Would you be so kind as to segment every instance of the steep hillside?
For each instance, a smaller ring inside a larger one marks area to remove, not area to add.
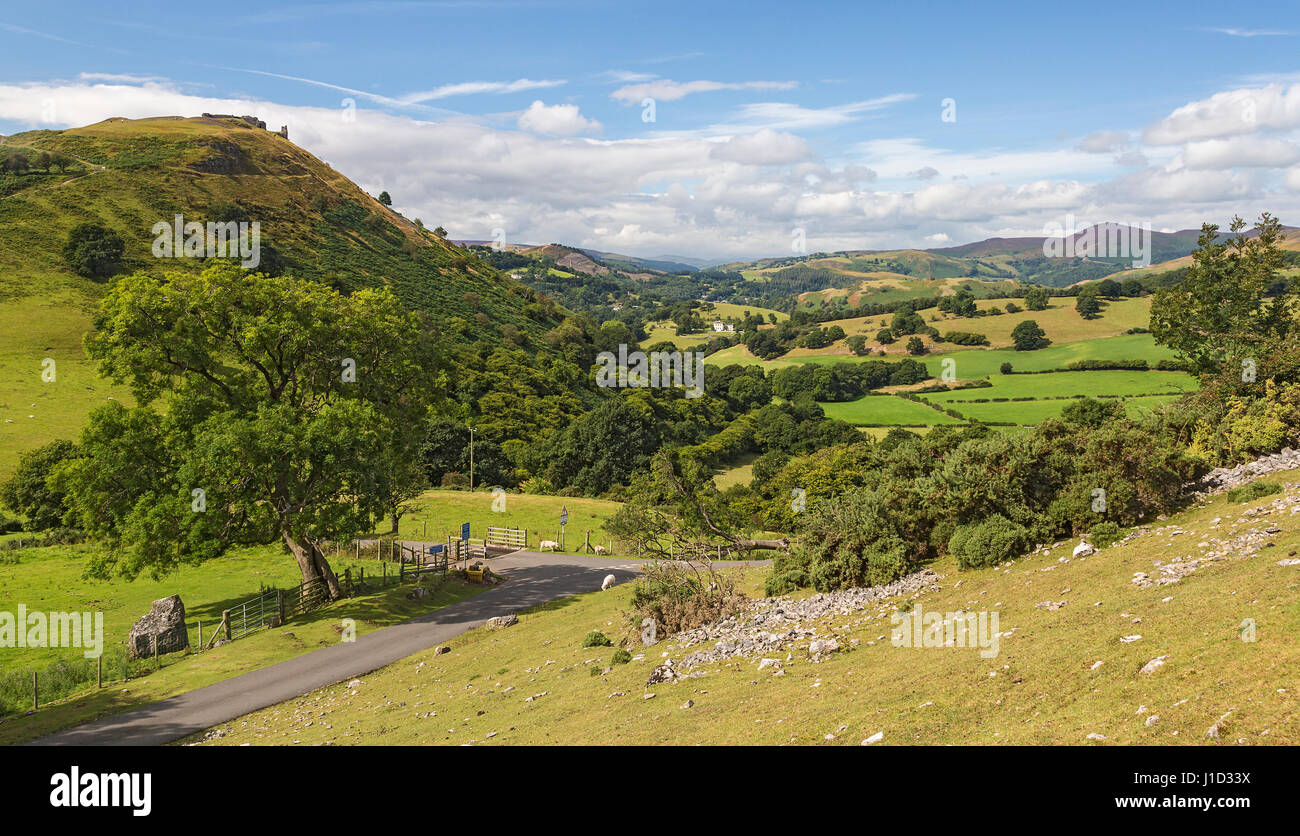
[[[182,213],[187,221],[213,220],[214,210],[235,205],[261,227],[263,267],[325,282],[343,290],[388,284],[410,307],[471,318],[483,311],[493,321],[533,329],[510,290],[518,286],[438,236],[379,204],[339,172],[279,135],[235,119],[165,117],[135,120],[117,119],[66,131],[33,131],[8,137],[0,148],[64,153],[84,162],[87,170],[80,175],[51,181],[28,175],[29,184],[11,183],[0,201],[0,294],[9,299],[45,292],[52,286],[67,286],[95,296],[98,290],[70,272],[60,254],[67,231],[80,222],[99,222],[117,232],[126,243],[126,270],[156,272],[201,268],[198,259],[159,259],[152,256],[153,225]],[[480,295],[471,304],[462,299],[469,291]]]
[[[381,205],[340,173],[284,137],[238,119],[166,117],[134,120],[116,119],[66,131],[30,131],[0,141],[0,156],[19,152],[34,160],[43,152],[65,155],[76,162],[60,172],[35,169],[23,175],[0,175],[0,322],[8,325],[0,333],[0,479],[9,472],[20,453],[52,439],[74,437],[90,408],[126,394],[98,379],[80,344],[107,284],[78,276],[65,262],[61,251],[69,231],[79,223],[96,222],[116,232],[126,244],[121,274],[138,271],[156,274],[203,269],[203,258],[155,258],[153,225],[181,214],[187,222],[229,219],[231,211],[261,225],[261,271],[290,273],[346,290],[387,285],[410,307],[432,314],[436,325],[465,338],[494,337],[507,324],[532,337],[532,345],[545,346],[539,336],[557,323],[555,307],[533,303],[535,293],[426,229]],[[41,377],[46,358],[54,360],[57,374],[51,381]]]

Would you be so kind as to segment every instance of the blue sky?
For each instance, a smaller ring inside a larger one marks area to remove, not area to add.
[[[330,3],[250,6],[247,15],[214,16],[169,3],[32,4],[0,13],[0,133],[76,126],[112,116],[183,115],[244,105],[371,191],[388,188],[401,212],[446,226],[454,237],[568,243],[641,255],[756,256],[788,253],[793,229],[802,229],[811,250],[956,244],[993,235],[1040,234],[1047,223],[1128,221],[1171,230],[1268,210],[1300,225],[1300,14],[1286,20],[1251,7],[1226,16],[1211,4],[998,4],[462,2]]]

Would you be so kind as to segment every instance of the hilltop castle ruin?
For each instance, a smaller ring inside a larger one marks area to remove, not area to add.
[[[201,116],[205,118],[224,119],[234,119],[242,121],[254,127],[262,129],[266,129],[267,127],[265,122],[254,115],[246,115],[238,116],[231,114],[214,114],[205,112]],[[283,125],[277,133],[284,138],[288,140],[288,129],[287,125]]]

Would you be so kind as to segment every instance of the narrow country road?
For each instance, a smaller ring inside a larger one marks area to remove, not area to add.
[[[634,558],[605,558],[530,552],[519,552],[491,560],[492,569],[508,578],[501,586],[416,619],[359,636],[354,643],[341,643],[161,701],[49,735],[28,745],[161,745],[325,686],[357,677],[447,641],[482,624],[492,617],[511,614],[563,597],[599,590],[605,576],[612,573],[620,584],[634,578],[641,562]]]

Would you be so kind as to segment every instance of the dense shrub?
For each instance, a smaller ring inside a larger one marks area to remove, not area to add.
[[[908,547],[884,515],[880,494],[868,491],[856,491],[824,500],[804,532],[801,544],[790,554],[777,557],[765,588],[767,595],[780,594],[797,586],[811,586],[820,591],[887,583],[905,574],[909,566]]]
[[[1238,503],[1244,503],[1281,492],[1282,488],[1278,483],[1264,480],[1258,480],[1245,485],[1234,488],[1226,492],[1226,497],[1229,502]]]
[[[83,223],[73,228],[69,233],[63,249],[63,255],[70,268],[80,275],[94,279],[105,278],[114,274],[121,268],[124,246],[123,238],[102,225],[91,223]]]
[[[1031,545],[1028,529],[1009,520],[998,513],[980,522],[958,527],[949,540],[948,549],[962,568],[977,568],[995,565],[1020,555]]]
[[[986,346],[991,345],[986,335],[976,333],[957,331],[953,331],[945,334],[944,339],[949,342],[959,345],[968,346]]]
[[[52,484],[49,478],[59,464],[77,455],[77,448],[71,441],[55,440],[22,455],[13,474],[0,488],[0,499],[8,508],[26,516],[28,530],[37,531],[60,526],[68,509],[67,496]]]
[[[1121,360],[1095,359],[1097,360],[1079,360],[1068,363],[1066,369],[1072,371],[1095,370],[1118,370],[1147,371],[1149,367],[1148,361],[1143,359]]]
[[[602,632],[593,630],[587,634],[582,643],[583,648],[610,646],[613,642]]]
[[[1089,542],[1097,548],[1104,548],[1111,545],[1120,539],[1122,535],[1121,527],[1113,521],[1105,520],[1094,525],[1088,533]]]

